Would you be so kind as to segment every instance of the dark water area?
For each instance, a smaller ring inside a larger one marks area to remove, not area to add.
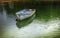
[[[36,18],[40,18],[47,19],[47,20],[51,18],[60,18],[60,14],[59,16],[60,12],[59,9],[60,11],[60,3],[56,2],[58,3],[54,2],[50,2],[46,3],[42,2],[43,3],[39,3],[35,2],[37,3],[24,3],[26,4],[22,3],[14,3],[14,8],[12,9],[10,9],[7,3],[5,7],[6,9],[8,14],[9,14],[13,13],[11,14],[15,14],[16,12],[21,10],[25,8],[33,8],[37,10],[36,14]],[[9,13],[9,12],[10,12],[10,13]]]
[[[50,2],[44,3],[46,2],[42,2],[38,3],[40,2],[32,3],[22,3],[18,2],[20,3],[15,3],[11,5],[11,6],[6,3],[5,5],[0,5],[0,35],[1,33],[0,37],[3,38],[59,38],[60,36],[60,3],[58,2]],[[36,9],[36,13],[32,16],[31,17],[21,21],[16,21],[16,17],[15,13],[23,9],[25,9],[26,8],[32,8]]]

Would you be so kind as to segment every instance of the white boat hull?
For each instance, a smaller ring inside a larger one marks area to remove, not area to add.
[[[22,15],[18,16],[20,15],[17,15],[17,19],[18,19],[22,20],[32,16],[36,11],[34,10],[35,11],[31,11],[30,14]]]

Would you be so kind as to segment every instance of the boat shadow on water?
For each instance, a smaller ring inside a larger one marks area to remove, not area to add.
[[[29,24],[33,21],[36,15],[35,14],[30,17],[23,20],[16,20],[17,22],[16,21],[16,26],[19,28],[21,28],[28,25]]]

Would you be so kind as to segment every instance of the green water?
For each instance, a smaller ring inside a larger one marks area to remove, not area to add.
[[[57,19],[55,18],[60,18],[60,14],[59,16],[60,12],[60,6],[57,2],[57,4],[50,3],[46,4],[37,4],[33,5],[32,3],[31,7],[28,3],[26,7],[26,5],[22,5],[18,3],[16,4],[14,4],[14,9],[10,9],[9,7],[6,7],[8,15],[9,14],[11,14],[11,13],[14,14],[18,11],[19,11],[25,8],[30,8],[34,7],[36,10],[36,18],[40,20],[42,20],[43,19],[47,21],[48,20],[52,18]],[[9,12],[10,12],[10,13],[9,13]]]
[[[30,8],[31,5],[26,6],[26,5],[22,5],[22,4],[16,3],[14,4],[14,8],[13,9],[11,9],[9,7],[8,4],[3,7],[5,8],[6,11],[6,14],[5,13],[0,14],[0,17],[1,17],[0,22],[1,24],[0,25],[1,25],[1,33],[2,35],[0,36],[1,38],[59,38],[60,37],[60,5],[59,4],[54,4],[52,3],[51,4],[49,3],[49,4],[39,4],[39,5],[38,4],[33,5],[33,7],[36,9],[36,13],[32,16],[30,18],[27,18],[28,19],[22,20],[22,21],[16,21],[16,16],[15,14],[18,11],[22,10],[22,9],[24,9],[24,8]],[[47,27],[45,28],[44,26],[53,26],[52,29],[50,27]],[[44,29],[47,29],[50,28],[49,30],[46,31]],[[42,28],[39,27],[43,26]],[[42,29],[42,31],[40,29]],[[41,32],[42,34],[40,34]],[[54,28],[54,31],[53,28]],[[6,17],[4,18],[4,17]],[[59,26],[59,28],[58,27]],[[49,32],[49,31],[51,31]],[[46,33],[46,35],[45,34]],[[4,11],[5,12],[5,11]],[[4,15],[3,15],[4,14]],[[34,16],[35,15],[35,16]],[[44,26],[43,25],[44,25]],[[55,27],[55,28],[54,27]],[[40,28],[40,29],[39,29]],[[44,29],[43,28],[44,28]]]

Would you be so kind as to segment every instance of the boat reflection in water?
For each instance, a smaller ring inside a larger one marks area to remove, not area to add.
[[[17,19],[16,18],[17,23],[16,24],[18,28],[24,27],[25,26],[32,22],[35,17],[35,14],[36,10],[34,9],[25,9],[16,13]]]

